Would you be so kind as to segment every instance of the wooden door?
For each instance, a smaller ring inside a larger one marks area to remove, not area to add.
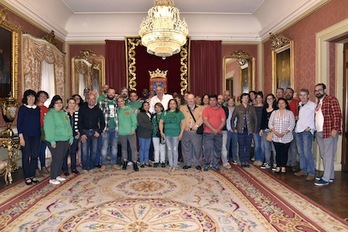
[[[348,43],[344,43],[344,58],[343,87],[343,108],[342,106],[343,112],[343,121],[342,142],[342,169],[344,172],[348,172]]]

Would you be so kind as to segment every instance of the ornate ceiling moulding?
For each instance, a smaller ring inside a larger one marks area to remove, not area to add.
[[[55,33],[52,29],[51,32],[47,34],[44,37],[43,35],[43,39],[52,44],[60,50],[58,46],[58,42],[55,38]]]
[[[12,24],[8,22],[6,8],[4,8],[0,10],[0,23],[2,27],[4,27],[9,30],[13,31],[20,32],[21,27],[17,25]]]
[[[282,35],[275,34],[269,33],[270,37],[271,45],[271,49],[274,51],[285,46],[286,46],[290,44],[290,39],[289,39]]]

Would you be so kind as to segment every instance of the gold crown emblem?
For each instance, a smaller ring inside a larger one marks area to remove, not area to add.
[[[168,70],[162,71],[158,69],[154,70],[156,71],[149,71],[150,78],[159,78],[157,77],[166,78],[167,76],[167,74]]]

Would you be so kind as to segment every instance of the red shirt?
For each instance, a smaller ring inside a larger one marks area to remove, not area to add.
[[[327,138],[331,136],[331,131],[334,130],[340,132],[341,130],[342,115],[339,103],[336,97],[326,95],[323,100],[322,103],[321,108],[324,119],[323,128],[323,138]]]
[[[216,129],[220,126],[223,119],[227,120],[226,119],[226,115],[224,110],[220,107],[215,108],[215,109],[210,106],[208,106],[204,108],[202,115],[203,118],[207,118],[210,124]],[[204,125],[204,133],[212,133],[212,131],[208,127]],[[221,129],[220,132],[222,132]]]
[[[40,109],[40,126],[43,127],[44,123],[44,117],[48,111],[48,108],[46,106],[42,105],[41,105],[37,107],[41,108]]]
[[[292,99],[290,103],[289,101],[289,105],[290,109],[293,113],[295,118],[298,116],[298,109],[299,101],[296,99]]]

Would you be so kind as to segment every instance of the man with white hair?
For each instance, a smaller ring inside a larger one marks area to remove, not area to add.
[[[163,85],[159,84],[156,87],[156,96],[152,97],[150,101],[150,110],[148,110],[152,113],[155,113],[154,107],[157,102],[160,102],[163,106],[165,111],[168,107],[168,103],[172,98],[173,100],[173,96],[169,94],[164,94],[164,90]]]

